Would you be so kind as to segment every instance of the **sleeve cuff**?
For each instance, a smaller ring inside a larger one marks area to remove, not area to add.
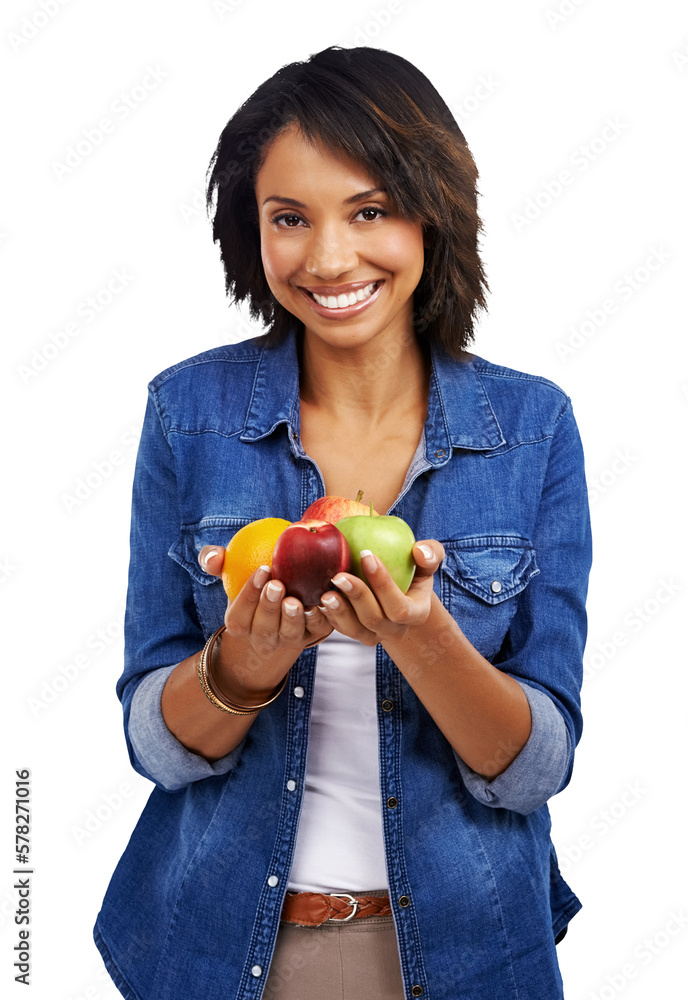
[[[496,808],[507,808],[525,815],[541,807],[558,791],[566,775],[570,760],[571,742],[564,719],[550,698],[540,690],[518,680],[527,697],[531,713],[531,731],[528,741],[508,768],[491,781],[471,770],[454,750],[454,756],[467,790],[482,804]]]
[[[161,708],[161,695],[167,679],[178,664],[153,670],[145,676],[139,684],[132,698],[128,732],[135,755],[146,770],[165,791],[176,791],[193,782],[209,777],[225,774],[233,767],[241,751],[243,741],[227,755],[211,763],[201,756],[192,752],[176,739],[165,723]]]

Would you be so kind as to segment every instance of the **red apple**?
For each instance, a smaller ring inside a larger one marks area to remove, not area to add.
[[[370,514],[370,505],[360,502],[364,492],[360,490],[355,501],[340,496],[326,495],[313,502],[306,510],[300,520],[304,521],[313,519],[326,521],[334,523],[346,517]]]
[[[300,600],[305,607],[317,605],[323,593],[333,588],[331,580],[337,573],[348,570],[350,565],[350,551],[346,540],[341,532],[330,522],[311,519],[307,522],[294,522],[281,533],[275,545],[272,557],[272,576],[285,584],[287,594]]]

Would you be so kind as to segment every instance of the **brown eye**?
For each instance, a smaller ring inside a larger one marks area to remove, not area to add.
[[[286,224],[286,227],[291,228],[295,228],[301,220],[299,216],[286,213],[276,216],[273,220],[273,224],[279,225],[283,220]]]
[[[366,207],[359,212],[359,216],[360,215],[365,217],[365,221],[375,221],[375,218],[379,217],[383,217],[386,213],[379,209],[374,207]]]

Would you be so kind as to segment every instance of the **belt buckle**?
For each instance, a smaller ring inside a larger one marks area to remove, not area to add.
[[[328,895],[338,898],[346,898],[353,908],[351,914],[344,918],[334,916],[327,918],[327,922],[331,921],[334,922],[346,922],[352,919],[356,914],[359,903],[357,899],[348,893],[329,893]]]

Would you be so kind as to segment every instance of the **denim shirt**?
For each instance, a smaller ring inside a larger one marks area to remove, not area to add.
[[[546,801],[568,784],[581,731],[580,695],[591,540],[582,448],[569,397],[552,382],[493,364],[470,353],[458,362],[434,348],[425,435],[391,512],[407,521],[417,537],[441,540],[447,554],[433,582],[440,599],[478,652],[522,684],[531,706],[532,730],[526,748],[491,782],[473,773],[455,752],[382,646],[375,648],[381,803],[387,874],[406,996],[438,1000],[554,1000],[563,995],[554,942],[581,905],[558,871]],[[134,478],[124,672],[117,683],[131,763],[156,784],[108,887],[93,935],[118,990],[134,1000],[204,1000],[215,995],[240,1000],[262,997],[289,878],[303,793],[317,647],[301,653],[279,698],[258,715],[242,743],[213,765],[182,748],[191,768],[171,783],[138,757],[130,729],[132,701],[143,680],[162,686],[173,665],[196,652],[223,620],[227,600],[220,580],[202,571],[196,558],[203,545],[226,545],[238,528],[260,517],[279,516],[294,522],[325,489],[319,469],[301,448],[299,418],[299,374],[294,331],[281,345],[267,349],[264,337],[205,352],[165,370],[151,382]]]

